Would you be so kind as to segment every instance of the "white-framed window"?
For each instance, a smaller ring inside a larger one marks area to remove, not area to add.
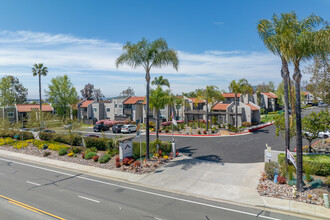
[[[119,108],[122,108],[122,104],[119,104]]]
[[[97,108],[93,108],[95,113],[96,111],[97,113]]]
[[[14,118],[14,112],[7,112],[8,119],[9,118]]]
[[[110,108],[106,108],[106,112],[110,112]]]
[[[115,104],[115,108],[117,108],[117,104]]]

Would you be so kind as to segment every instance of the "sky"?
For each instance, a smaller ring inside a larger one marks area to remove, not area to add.
[[[68,75],[79,95],[85,84],[90,83],[101,90],[106,97],[117,96],[123,90],[131,86],[135,91],[136,95],[141,96],[145,95],[145,71],[141,68],[133,69],[127,66],[115,67],[115,59],[122,53],[122,46],[129,41],[135,43],[144,37],[150,41],[163,37],[167,42],[169,47],[177,51],[180,63],[178,72],[170,66],[159,69],[151,69],[151,78],[162,75],[169,80],[172,92],[176,94],[192,91],[198,88],[203,88],[207,85],[216,85],[221,89],[228,90],[229,81],[245,78],[253,85],[273,81],[277,84],[281,81],[280,72],[281,65],[279,58],[268,52],[256,31],[257,23],[260,19],[270,19],[274,13],[278,14],[293,11],[297,12],[298,18],[304,18],[313,13],[329,21],[330,0],[280,0],[276,1],[264,0],[235,0],[229,1],[195,0],[138,0],[103,0],[0,0],[0,77],[7,75],[15,75],[28,88],[29,98],[38,98],[38,77],[33,77],[31,69],[34,63],[43,63],[47,66],[49,71],[48,75],[42,78],[42,91],[47,90],[52,78],[58,76]],[[307,80],[309,76],[304,74],[303,79]]]

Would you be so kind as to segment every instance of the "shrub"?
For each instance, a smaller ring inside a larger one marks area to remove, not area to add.
[[[45,157],[49,156],[51,153],[52,152],[44,152],[43,155]]]
[[[239,131],[238,130],[236,127],[232,126],[230,127],[230,131],[235,133]]]
[[[212,129],[211,133],[215,133],[216,132]]]
[[[159,150],[158,153],[160,157],[163,155],[161,150]]]
[[[104,154],[104,155],[100,157],[98,161],[101,163],[107,163],[110,159],[110,155],[108,154]]]
[[[325,181],[325,183],[329,188],[330,186],[330,175],[328,176],[327,177]]]
[[[41,140],[48,141],[53,141],[53,140],[55,136],[53,133],[41,132],[39,133],[39,137]]]
[[[119,157],[116,157],[115,160],[115,162],[120,162],[120,161]]]
[[[85,153],[82,153],[82,158],[86,157],[85,156]]]
[[[99,159],[99,156],[97,155],[95,156],[93,156],[92,158],[96,163]]]
[[[94,152],[88,152],[87,154],[86,152],[84,159],[91,159],[98,154]]]
[[[207,134],[207,131],[205,130],[204,129],[203,134]]]
[[[75,153],[71,152],[67,155],[70,157],[74,156],[74,154]]]
[[[13,139],[14,139],[14,136],[17,135],[18,135],[18,139],[21,139],[21,135],[23,134],[23,139],[25,140],[30,139],[34,139],[34,136],[32,132],[23,131],[23,132],[18,130],[10,129],[0,129],[0,137],[7,138],[5,137],[9,137]]]
[[[87,148],[89,148],[94,147],[98,149],[96,150],[106,150],[107,146],[107,140],[102,138],[96,138],[89,137],[85,138],[86,149]]]
[[[121,165],[121,163],[119,162],[117,162],[115,163],[117,168],[119,168]]]
[[[330,155],[304,155],[303,158],[303,164],[304,172],[306,172],[306,167],[309,167],[310,171],[307,171],[311,173],[309,174],[316,175],[325,176],[330,175]],[[280,164],[284,164],[285,162],[285,155],[286,154],[282,153],[278,155],[278,160]]]
[[[201,134],[201,131],[199,130],[196,132],[199,134]]]
[[[67,154],[67,148],[61,148],[59,151],[59,155],[62,156]]]
[[[89,148],[84,151],[85,155],[86,154],[90,152],[94,152],[97,153],[98,150],[94,147],[90,148]]]
[[[47,143],[46,145],[45,143],[42,147],[43,150],[46,150],[48,147]]]
[[[140,161],[135,161],[134,164],[135,167],[140,167],[141,164]]]
[[[249,122],[242,122],[242,126],[247,127],[251,127],[253,125]]]
[[[278,182],[278,183],[283,184],[287,183],[286,182],[286,178],[282,176],[278,176],[278,180],[277,178]]]
[[[155,128],[156,126],[156,124],[152,121],[149,122],[149,127],[151,128]]]
[[[75,147],[73,147],[72,150],[73,153],[76,154],[80,153],[81,152],[81,148]]]
[[[169,133],[169,129],[167,128],[165,128],[165,133]]]
[[[127,157],[123,159],[123,164],[127,166],[134,162],[134,159],[131,157]]]
[[[264,168],[268,179],[271,180],[273,180],[274,176],[275,169],[279,168],[278,167],[278,164],[276,162],[270,161],[272,162],[266,162],[265,164],[265,168]]]

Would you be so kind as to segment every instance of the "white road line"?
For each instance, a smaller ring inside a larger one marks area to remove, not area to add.
[[[113,186],[130,190],[139,192],[156,196],[170,199],[198,205],[214,208],[233,212],[252,216],[256,217],[257,214],[252,213],[238,210],[230,208],[223,207],[195,201],[191,200],[184,199],[166,195],[158,193],[151,192],[131,187],[124,186],[112,183],[102,181],[89,178],[80,176],[78,176],[71,174],[46,168],[28,164],[23,163],[6,159],[0,158],[0,160],[1,160],[18,164],[25,166],[31,167],[56,173],[60,174],[90,181],[100,183],[107,185]],[[275,220],[279,220],[279,219],[266,216],[257,216],[260,218]]]
[[[89,198],[82,196],[77,196],[80,198],[84,199],[98,203],[100,203],[100,201]]]
[[[41,184],[36,183],[28,181],[26,181],[27,183],[32,184],[37,186],[41,186]]]

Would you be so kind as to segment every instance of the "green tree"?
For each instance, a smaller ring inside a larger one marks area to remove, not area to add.
[[[289,45],[285,50],[289,60],[293,63],[294,67],[294,71],[293,78],[295,82],[296,98],[295,108],[296,120],[296,135],[297,157],[297,187],[298,191],[303,191],[303,183],[302,176],[303,172],[302,153],[302,138],[301,115],[300,90],[300,85],[302,76],[300,69],[300,62],[302,61],[311,59],[314,55],[320,54],[329,53],[329,31],[325,29],[318,30],[318,28],[323,21],[321,18],[315,15],[312,15],[302,20],[298,20],[297,16],[295,12],[291,12],[286,15],[290,18],[287,26],[289,26],[288,31],[287,29],[288,34],[285,39]]]
[[[197,94],[197,102],[195,103],[198,103],[198,100],[205,100],[206,108],[206,131],[208,131],[209,123],[209,103],[212,107],[216,102],[224,100],[224,98],[221,93],[218,89],[218,87],[210,85],[211,86],[206,86],[206,89],[202,90],[200,90]]]
[[[283,114],[281,114],[274,117],[274,124],[276,128],[276,133],[275,131],[276,136],[279,136],[284,137],[284,141],[286,138],[286,130],[285,119],[285,115]],[[294,123],[290,124],[290,140],[296,136],[295,118],[293,116],[293,122]]]
[[[258,91],[264,93],[275,92],[275,83],[273,81],[269,81],[268,84],[264,83],[258,85],[257,88]]]
[[[253,88],[252,87],[248,82],[247,80],[243,78],[238,81],[234,80],[230,82],[229,88],[230,92],[235,93],[235,126],[237,129],[238,125],[238,112],[237,108],[238,102],[237,104],[238,100],[237,93],[247,94],[251,94],[253,92]]]
[[[40,107],[39,112],[39,120],[41,124],[41,117],[42,107],[42,103],[41,86],[41,76],[47,76],[48,70],[48,68],[41,63],[37,64],[35,63],[33,68],[32,69],[33,76],[38,76],[39,78],[39,103]]]
[[[12,105],[17,104],[21,104],[26,102],[28,91],[28,89],[23,86],[19,81],[19,79],[13,76],[5,76],[0,79],[0,106]]]
[[[165,90],[165,91],[158,85],[156,89],[151,89],[150,94],[150,105],[151,109],[154,109],[156,113],[156,139],[160,138],[159,137],[159,127],[160,109],[161,109],[165,108],[168,104],[169,102],[170,92],[169,90]]]
[[[73,86],[70,80],[67,75],[63,75],[65,76],[58,76],[54,78],[52,78],[51,83],[49,86],[49,91],[46,92],[48,99],[54,108],[55,108],[58,115],[63,117],[67,117],[69,115],[70,111],[70,105],[77,103],[78,99],[78,95],[76,90]]]
[[[147,83],[146,90],[146,155],[148,160],[149,158],[149,107],[150,73],[152,68],[160,68],[167,65],[172,64],[173,68],[178,70],[179,62],[176,51],[172,49],[168,48],[167,42],[161,38],[149,43],[145,38],[135,44],[128,42],[123,46],[124,53],[119,56],[116,61],[116,66],[126,64],[134,68],[141,66],[143,67],[146,73],[145,79]]]
[[[158,76],[160,77],[155,77],[155,78],[151,83],[152,85],[161,86],[168,86],[166,87],[170,88],[170,84],[168,80],[168,79],[163,78],[163,76]]]

